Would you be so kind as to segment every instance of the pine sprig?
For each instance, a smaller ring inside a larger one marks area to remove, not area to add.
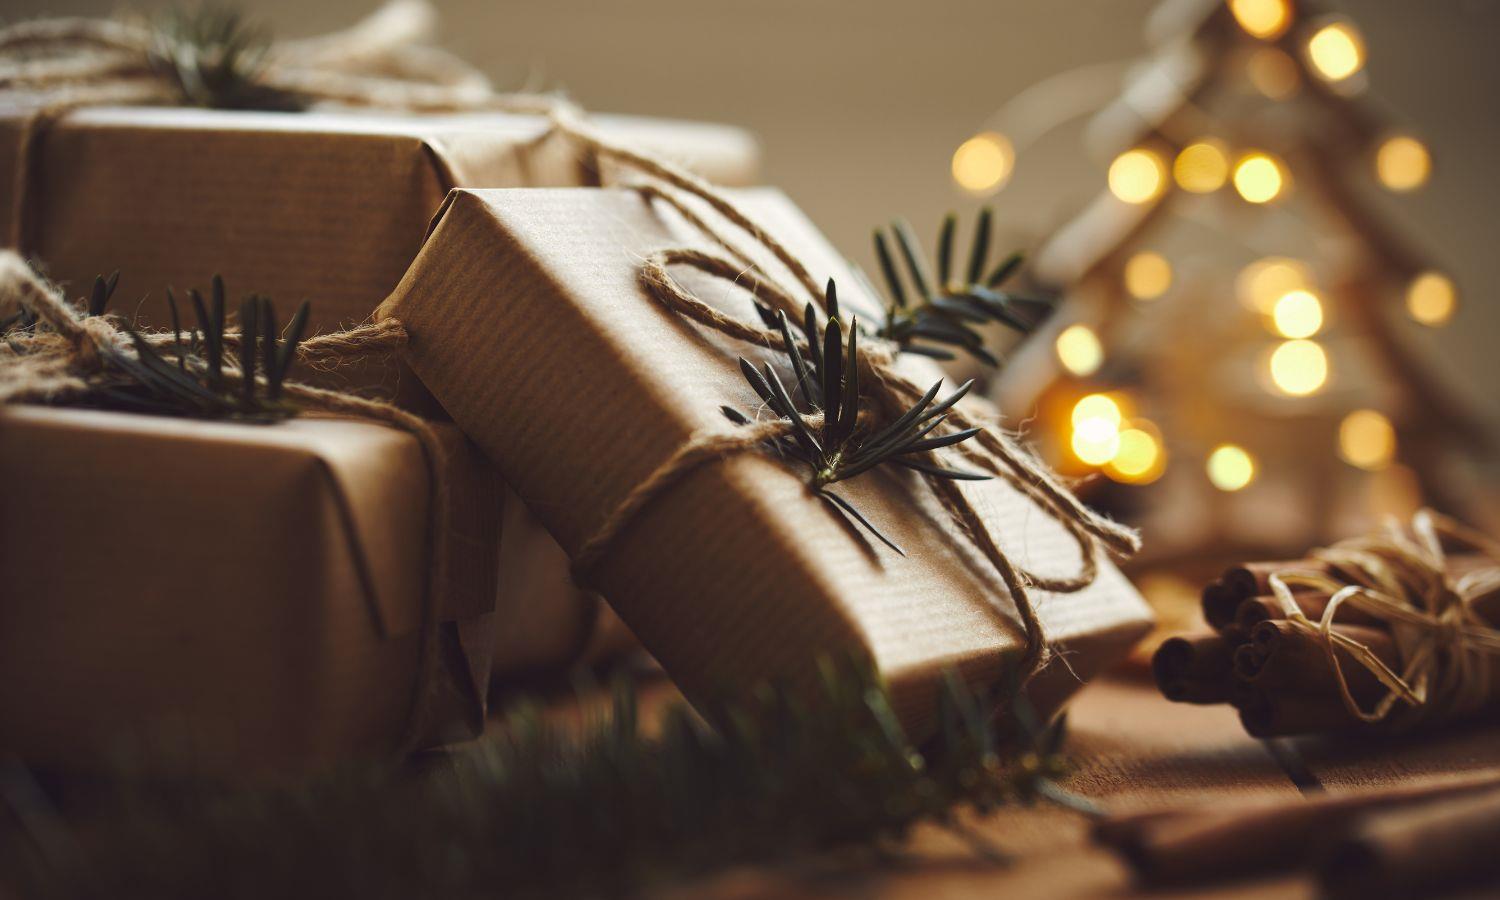
[[[168,78],[180,93],[186,105],[217,109],[248,109],[294,111],[305,107],[295,96],[262,85],[261,77],[272,42],[267,30],[249,23],[239,9],[206,1],[200,4],[175,6],[151,21],[152,42],[147,56],[153,69]]]
[[[988,206],[979,214],[963,278],[955,277],[954,247],[957,217],[950,213],[944,220],[937,244],[937,277],[931,277],[927,262],[909,225],[903,219],[893,222],[889,230],[875,229],[874,249],[889,299],[878,335],[899,345],[901,350],[947,360],[956,356],[948,347],[956,348],[993,367],[1000,362],[984,345],[983,336],[971,326],[998,323],[1026,335],[1052,310],[1050,302],[1018,296],[1000,289],[1015,274],[1024,259],[1020,253],[1012,254],[988,270],[992,211]],[[893,243],[899,251],[905,277],[890,248]]]
[[[171,288],[166,292],[172,325],[172,338],[168,352],[136,330],[126,328],[132,352],[110,347],[101,347],[102,370],[91,376],[88,394],[73,401],[136,412],[204,418],[225,418],[257,422],[273,422],[293,414],[296,409],[282,400],[283,385],[307,325],[310,305],[303,302],[281,336],[271,299],[253,294],[242,300],[239,316],[237,379],[226,378],[226,351],[229,322],[226,316],[226,290],[223,280],[215,274],[207,302],[197,288],[188,291],[198,327],[184,334],[178,302]],[[106,278],[97,276],[83,307],[86,317],[105,316],[118,283],[119,271]],[[42,328],[33,312],[24,307],[0,325],[0,334],[12,336]],[[12,341],[9,348],[18,355],[29,352],[24,343]]]
[[[937,435],[950,410],[974,385],[969,380],[941,401],[935,402],[943,382],[935,383],[918,403],[884,426],[872,427],[860,420],[860,388],[858,366],[858,317],[850,317],[846,341],[835,284],[830,278],[826,290],[827,322],[820,331],[814,304],[805,306],[801,335],[794,334],[785,312],[756,304],[763,321],[779,330],[801,402],[800,407],[770,363],[759,369],[742,357],[738,363],[748,384],[772,412],[793,426],[789,435],[774,442],[781,452],[808,465],[808,487],[837,513],[853,521],[902,556],[905,552],[884,534],[845,497],[828,489],[831,484],[850,479],[883,464],[899,465],[935,477],[957,480],[985,480],[989,475],[944,467],[931,461],[928,453],[960,443],[979,433],[977,427]],[[721,411],[736,424],[749,424],[750,417],[727,405]]]
[[[67,860],[26,858],[24,896],[117,896],[122,890],[151,897],[384,896],[397,897],[554,896],[628,893],[645,885],[690,877],[732,864],[779,862],[831,847],[892,848],[921,822],[958,830],[992,860],[1004,854],[963,829],[957,814],[1046,799],[1083,807],[1055,782],[1068,768],[1059,750],[1063,726],[1026,728],[1014,713],[998,718],[951,672],[940,685],[941,732],[923,752],[904,735],[883,685],[866,665],[826,665],[811,691],[765,686],[736,701],[709,707],[702,719],[680,704],[667,709],[655,737],[644,734],[633,688],[617,683],[611,711],[578,731],[554,725],[534,703],[516,706],[496,735],[417,774],[354,766],[298,786],[262,790],[125,791],[88,820]],[[1027,709],[1019,696],[1010,709]]]

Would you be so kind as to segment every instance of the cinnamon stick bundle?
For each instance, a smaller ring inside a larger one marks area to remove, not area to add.
[[[1204,704],[1234,704],[1248,733],[1261,738],[1357,728],[1364,723],[1347,708],[1323,638],[1286,622],[1282,605],[1273,594],[1270,579],[1274,573],[1294,571],[1346,577],[1335,565],[1317,558],[1279,562],[1253,562],[1232,568],[1203,589],[1201,610],[1213,631],[1165,640],[1153,658],[1152,672],[1163,695],[1174,701]],[[1386,622],[1366,611],[1345,603],[1337,612],[1332,631],[1365,647],[1388,668],[1399,673],[1404,660]],[[1369,711],[1390,690],[1346,648],[1336,645],[1334,651],[1345,686],[1360,709]],[[1294,584],[1291,597],[1305,617],[1316,622],[1322,619],[1331,598],[1330,594]],[[1449,556],[1443,565],[1446,577],[1453,583],[1472,572],[1498,564],[1486,555],[1470,554]],[[1500,590],[1471,599],[1470,608],[1488,621],[1500,626]],[[1500,665],[1490,670],[1490,694],[1500,699]]]
[[[1360,844],[1341,861],[1336,851],[1326,869],[1325,883],[1353,881],[1362,877],[1359,861],[1377,857],[1388,870],[1422,878],[1424,864],[1418,859],[1437,838],[1429,828],[1441,822],[1444,834],[1473,821],[1475,838],[1452,839],[1454,865],[1479,868],[1479,861],[1467,860],[1478,841],[1497,839],[1486,828],[1500,828],[1500,773],[1468,778],[1407,785],[1379,791],[1227,807],[1221,805],[1187,810],[1158,810],[1108,817],[1094,826],[1093,840],[1121,854],[1141,884],[1160,887],[1264,876],[1312,866],[1321,859],[1331,837],[1349,834]],[[1468,798],[1488,797],[1490,804],[1470,810]],[[1414,810],[1410,818],[1396,817],[1402,810]],[[1416,816],[1418,810],[1432,813],[1426,820]],[[1350,831],[1367,820],[1370,828]],[[1384,896],[1379,890],[1357,896]],[[1390,812],[1391,819],[1369,817]],[[1442,818],[1450,809],[1456,818]]]

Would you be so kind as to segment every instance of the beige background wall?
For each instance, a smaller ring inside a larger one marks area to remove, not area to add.
[[[947,166],[952,149],[1011,94],[1049,74],[1084,63],[1129,58],[1145,48],[1140,26],[1155,0],[760,0],[633,0],[629,2],[436,0],[444,16],[443,42],[485,67],[501,85],[561,86],[591,109],[728,121],[753,129],[764,142],[766,179],[788,191],[846,252],[866,261],[869,227],[893,214],[905,214],[929,235],[942,211],[976,205],[951,186]],[[1354,16],[1368,39],[1372,88],[1434,147],[1437,170],[1426,191],[1391,204],[1431,253],[1456,276],[1466,301],[1456,325],[1432,336],[1435,351],[1447,355],[1475,398],[1500,418],[1500,308],[1490,296],[1500,274],[1495,224],[1500,202],[1499,56],[1493,42],[1500,29],[1500,2],[1469,0],[1341,0],[1336,7]],[[1014,183],[996,199],[1000,214],[1017,235],[1035,234],[1074,210],[1102,184],[1103,165],[1063,139],[1041,157],[1024,155]],[[375,4],[356,1],[267,0],[248,5],[284,34],[314,33],[344,25]],[[10,0],[5,16],[105,12],[117,5],[110,0]]]

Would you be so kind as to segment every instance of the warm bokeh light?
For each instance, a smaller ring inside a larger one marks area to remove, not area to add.
[[[1015,157],[1013,146],[1007,136],[994,132],[984,132],[969,139],[959,146],[953,156],[951,166],[953,179],[964,189],[972,193],[989,193],[1002,187],[1012,174]]]
[[[1111,164],[1108,171],[1108,185],[1111,192],[1122,201],[1130,203],[1145,203],[1158,197],[1165,186],[1166,176],[1165,167],[1159,156],[1151,150],[1139,148],[1123,152]]]
[[[1248,265],[1237,275],[1235,284],[1236,294],[1243,305],[1265,315],[1270,315],[1278,301],[1289,292],[1297,290],[1310,290],[1313,281],[1311,271],[1305,263],[1289,257],[1267,257]]]
[[[1299,88],[1301,78],[1297,63],[1285,52],[1274,47],[1260,47],[1251,54],[1246,64],[1246,73],[1252,85],[1262,96],[1274,101],[1284,100],[1293,96]]]
[[[1128,484],[1146,484],[1157,480],[1165,471],[1166,455],[1159,433],[1153,424],[1145,420],[1136,420],[1120,431],[1118,449],[1105,467],[1105,472],[1111,479]]]
[[[1077,376],[1088,376],[1097,371],[1102,364],[1104,357],[1103,347],[1094,331],[1084,324],[1074,324],[1063,330],[1056,339],[1055,348],[1059,360],[1068,371]]]
[[[1324,78],[1330,81],[1341,81],[1357,73],[1364,65],[1365,50],[1362,37],[1350,22],[1336,21],[1325,25],[1312,35],[1307,44],[1308,56],[1313,68]]]
[[[1352,412],[1342,420],[1339,430],[1339,448],[1341,457],[1351,465],[1372,471],[1381,469],[1389,465],[1395,455],[1396,435],[1391,422],[1386,416],[1375,410],[1365,409]]]
[[[1229,7],[1237,23],[1250,35],[1265,40],[1273,40],[1285,32],[1291,21],[1291,11],[1287,0],[1229,0]]]
[[[1279,345],[1271,355],[1269,361],[1270,379],[1277,390],[1291,396],[1305,396],[1316,392],[1325,384],[1328,374],[1328,360],[1325,352],[1319,344],[1310,340],[1289,340]]]
[[[1099,466],[1109,462],[1120,449],[1122,413],[1118,403],[1106,394],[1090,394],[1080,399],[1075,405],[1071,414],[1072,430],[1070,445],[1075,456],[1087,465]]]
[[[1406,296],[1407,311],[1415,321],[1428,326],[1437,326],[1446,323],[1454,314],[1457,304],[1457,290],[1451,279],[1439,272],[1429,271],[1417,276],[1409,285]]]
[[[1400,192],[1411,191],[1423,185],[1428,179],[1431,168],[1431,160],[1427,149],[1420,141],[1408,136],[1394,136],[1383,142],[1376,153],[1376,174],[1381,183],[1390,190]]]
[[[1214,449],[1207,459],[1206,470],[1211,483],[1218,489],[1228,492],[1237,491],[1247,486],[1254,480],[1256,473],[1256,464],[1254,458],[1243,448],[1233,444],[1223,444]]]
[[[1132,255],[1124,267],[1123,279],[1127,292],[1133,297],[1139,300],[1149,300],[1157,298],[1164,294],[1171,286],[1173,275],[1171,264],[1161,255],[1155,252],[1145,251]]]
[[[1085,421],[1096,420],[1105,422],[1112,428],[1118,428],[1124,418],[1118,402],[1107,394],[1096,393],[1084,396],[1074,406],[1071,416],[1072,423],[1076,427]]]
[[[1283,192],[1286,176],[1283,166],[1271,155],[1261,152],[1251,152],[1241,158],[1234,168],[1233,179],[1236,190],[1248,202],[1260,204],[1273,200]]]
[[[1195,193],[1209,193],[1223,186],[1229,175],[1229,162],[1223,143],[1210,139],[1205,139],[1190,144],[1179,152],[1173,164],[1173,176],[1178,185],[1185,190]]]
[[[1310,291],[1300,289],[1287,292],[1275,304],[1272,315],[1274,327],[1281,336],[1289,338],[1306,338],[1315,335],[1323,326],[1323,314],[1322,305],[1318,297]]]

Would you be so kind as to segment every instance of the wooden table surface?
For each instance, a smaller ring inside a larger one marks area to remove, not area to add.
[[[1295,798],[1305,791],[1367,789],[1409,778],[1500,769],[1500,727],[1472,728],[1424,740],[1401,739],[1283,742],[1274,747],[1245,736],[1232,709],[1168,703],[1147,682],[1116,678],[1086,687],[1070,706],[1068,752],[1080,766],[1067,786],[1115,812],[1193,804]],[[1087,823],[1081,816],[1052,806],[1009,809],[970,823],[975,831],[1016,857],[1007,867],[983,859],[955,835],[934,826],[919,829],[907,847],[890,859],[872,861],[867,853],[831,857],[774,869],[738,869],[665,892],[661,896],[726,898],[781,897],[965,898],[976,896],[1031,898],[1212,897],[1301,898],[1315,896],[1311,881],[1297,876],[1156,894],[1134,888],[1125,867],[1111,854],[1089,844]]]

